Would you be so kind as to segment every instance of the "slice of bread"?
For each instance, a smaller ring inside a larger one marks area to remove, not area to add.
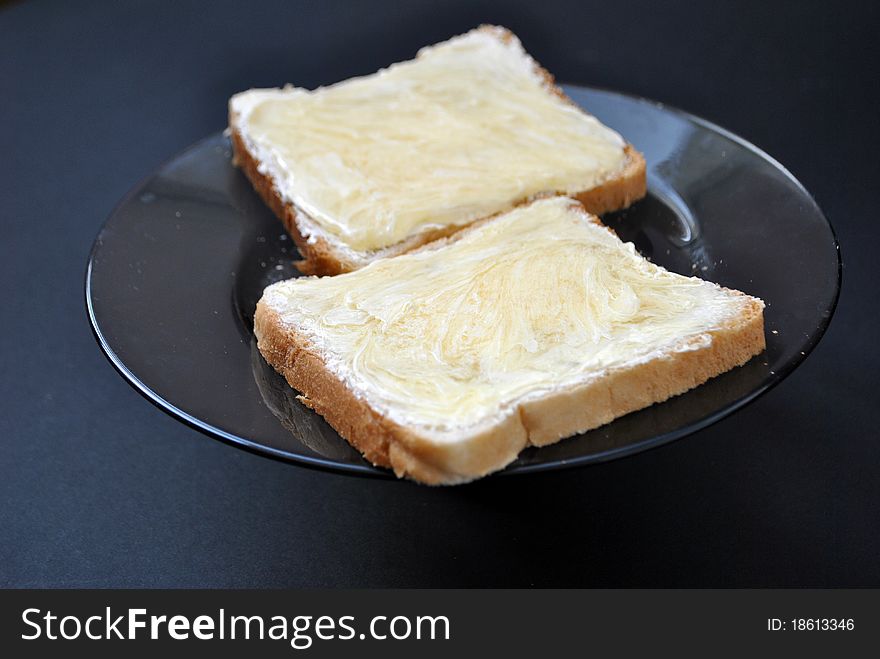
[[[562,193],[577,198],[591,212],[599,214],[628,206],[646,193],[644,158],[626,140],[572,103],[547,73],[523,49],[518,39],[504,28],[485,26],[420,51],[415,59],[372,74],[313,91],[295,88],[250,90],[233,96],[229,104],[229,125],[235,160],[273,211],[282,219],[304,259],[298,266],[308,274],[336,274],[357,269],[377,259],[406,252],[477,221],[539,197]]]
[[[394,469],[395,473],[431,485],[470,481],[506,466],[527,446],[549,444],[683,392],[745,362],[765,349],[762,300],[695,278],[677,275],[649,262],[570,198],[552,197],[515,208],[413,252],[373,262],[358,271],[333,277],[305,277],[269,285],[257,307],[254,326],[261,354],[300,393],[302,402],[319,413],[372,463]]]

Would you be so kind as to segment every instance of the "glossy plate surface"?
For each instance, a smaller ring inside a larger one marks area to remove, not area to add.
[[[86,303],[96,338],[115,368],[146,397],[176,417],[214,437],[248,449],[303,464],[368,475],[389,476],[390,472],[371,466],[317,415],[297,402],[295,392],[259,357],[252,334],[252,313],[265,285],[299,275],[291,263],[299,256],[280,223],[254,193],[246,178],[231,164],[229,141],[219,133],[187,149],[138,185],[115,209],[95,241],[86,276]],[[643,151],[648,164],[649,196],[629,210],[603,218],[624,240],[633,242],[642,254],[672,271],[695,275],[764,298],[768,350],[749,363],[683,395],[619,419],[606,426],[541,449],[528,449],[502,473],[520,473],[608,460],[672,441],[706,426],[746,404],[788,375],[820,340],[833,312],[840,287],[840,257],[833,230],[807,191],[779,163],[745,141],[703,120],[646,100],[595,89],[566,86],[572,98]]]

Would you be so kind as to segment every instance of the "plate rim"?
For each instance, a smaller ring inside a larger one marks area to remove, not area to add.
[[[835,291],[826,315],[822,319],[801,353],[776,372],[776,377],[714,412],[674,430],[623,446],[606,450],[598,454],[516,466],[510,465],[489,476],[508,476],[553,471],[602,463],[654,449],[698,432],[720,421],[764,395],[784,380],[808,358],[824,336],[836,312],[843,284],[843,259],[839,238],[834,226],[813,196],[788,168],[755,144],[717,124],[673,105],[634,94],[604,87],[563,82],[563,90],[574,89],[621,97],[676,115],[705,129],[719,134],[766,161],[786,176],[811,203],[830,231],[837,261]],[[91,330],[102,352],[117,372],[139,393],[151,403],[173,418],[209,437],[253,454],[290,464],[341,474],[402,482],[391,470],[375,466],[364,459],[363,464],[343,463],[328,458],[290,453],[223,430],[181,409],[151,389],[129,369],[112,348],[100,328],[95,312],[91,292],[93,263],[109,221],[140,192],[144,185],[166,166],[221,135],[226,136],[228,128],[205,136],[160,162],[134,184],[113,207],[102,223],[90,248],[83,281],[85,306]]]

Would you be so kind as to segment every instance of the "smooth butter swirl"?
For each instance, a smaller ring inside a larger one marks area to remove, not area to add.
[[[282,313],[283,319],[311,337],[332,370],[365,393],[372,404],[397,422],[441,429],[464,427],[485,420],[516,401],[601,374],[607,368],[649,358],[659,350],[705,345],[712,339],[707,333],[735,314],[745,300],[711,283],[671,273],[649,262],[605,228],[592,223],[565,198],[553,198],[522,207],[477,228],[449,246],[379,261],[353,273],[333,277],[290,280],[267,288],[265,302]]]
[[[542,192],[572,193],[591,188],[619,172],[625,164],[624,139],[592,117],[546,90],[531,61],[515,38],[506,44],[490,33],[475,31],[422,51],[415,60],[395,65],[378,73],[311,92],[303,89],[287,90],[256,103],[246,118],[248,138],[278,163],[288,197],[327,231],[358,251],[370,251],[392,245],[427,228],[461,224],[511,208],[514,204]]]

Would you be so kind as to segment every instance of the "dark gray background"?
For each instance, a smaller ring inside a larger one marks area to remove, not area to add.
[[[876,4],[794,3],[526,2],[201,3],[179,1],[163,3],[23,2],[0,10],[0,276],[4,288],[0,374],[0,586],[423,586],[590,585],[637,586],[880,585],[880,464],[876,285],[878,122]],[[309,87],[372,71],[485,21],[513,28],[533,55],[561,80],[602,86],[654,98],[704,116],[746,137],[781,161],[811,190],[839,233],[844,260],[844,286],[838,310],[824,341],[796,373],[760,400],[715,426],[668,446],[606,465],[527,477],[491,478],[467,487],[436,489],[317,472],[252,455],[204,437],[151,406],[115,373],[94,342],[83,308],[83,275],[91,241],[118,199],[165,158],[225,126],[227,97],[245,88],[290,82]]]

